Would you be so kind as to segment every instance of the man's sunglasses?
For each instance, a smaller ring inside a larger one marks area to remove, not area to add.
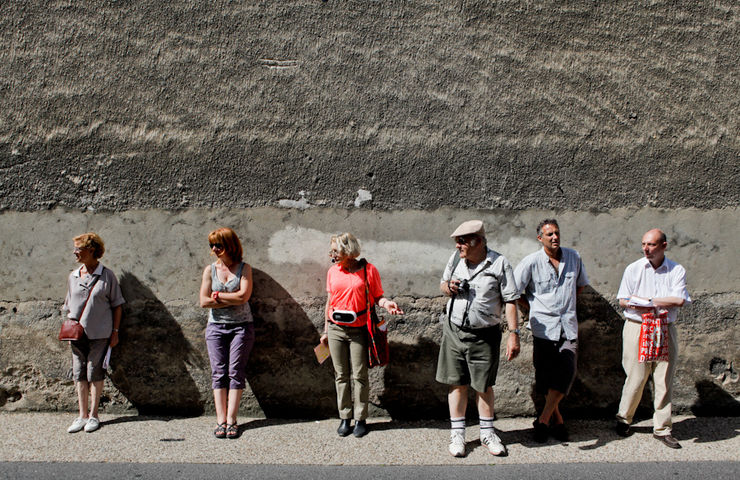
[[[456,237],[455,240],[456,244],[464,245],[471,244],[469,243],[477,237],[474,236],[470,236],[472,237]]]

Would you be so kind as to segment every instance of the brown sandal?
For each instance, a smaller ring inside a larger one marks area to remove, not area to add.
[[[238,438],[239,434],[239,430],[237,422],[233,424],[228,424],[226,430],[226,437],[230,439],[234,439]]]
[[[219,423],[216,429],[214,431],[214,436],[217,438],[221,439],[226,438],[227,434],[227,424],[228,423],[224,422],[220,424]]]

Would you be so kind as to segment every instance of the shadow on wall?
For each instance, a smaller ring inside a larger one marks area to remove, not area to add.
[[[179,324],[153,292],[129,272],[123,272],[120,278],[122,292],[127,302],[124,306],[124,320],[121,325],[119,346],[113,349],[110,378],[116,388],[130,401],[140,414],[198,416],[204,413],[204,404],[199,389],[187,369],[188,365],[201,365],[204,361],[186,339]]]
[[[577,309],[579,326],[578,371],[576,379],[570,393],[562,403],[561,410],[571,417],[592,417],[599,418],[610,417],[616,414],[625,377],[622,367],[622,330],[624,319],[612,304],[591,287],[587,286],[578,298]],[[533,392],[533,398],[537,411],[541,411],[545,399]],[[650,396],[644,394],[642,403],[650,410]]]
[[[292,298],[288,292],[266,273],[257,269],[253,269],[254,288],[250,302],[255,322],[255,344],[247,366],[247,377],[250,387],[266,417],[293,418],[322,418],[337,415],[333,371],[330,358],[320,366],[312,350],[320,341],[318,331],[299,304]]]
[[[730,394],[714,382],[710,380],[702,380],[695,383],[698,396],[697,400],[691,408],[691,412],[697,416],[740,416],[740,403]]]
[[[383,390],[378,395],[380,405],[394,419],[428,419],[433,418],[444,419],[449,417],[447,398],[448,387],[435,381],[439,346],[437,342],[423,338],[417,343],[411,344],[396,342],[389,342],[390,363],[383,368]]]

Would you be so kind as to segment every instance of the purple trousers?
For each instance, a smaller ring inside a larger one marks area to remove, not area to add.
[[[212,389],[244,389],[246,384],[246,364],[255,340],[254,327],[252,322],[238,324],[208,323],[206,329],[205,337],[212,373]]]

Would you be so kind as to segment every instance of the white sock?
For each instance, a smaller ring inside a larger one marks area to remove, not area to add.
[[[458,418],[451,418],[451,429],[453,433],[458,432],[464,436],[465,434],[465,417],[462,417]]]
[[[494,433],[493,421],[494,419],[492,418],[480,417],[480,432],[481,438],[487,433]]]

